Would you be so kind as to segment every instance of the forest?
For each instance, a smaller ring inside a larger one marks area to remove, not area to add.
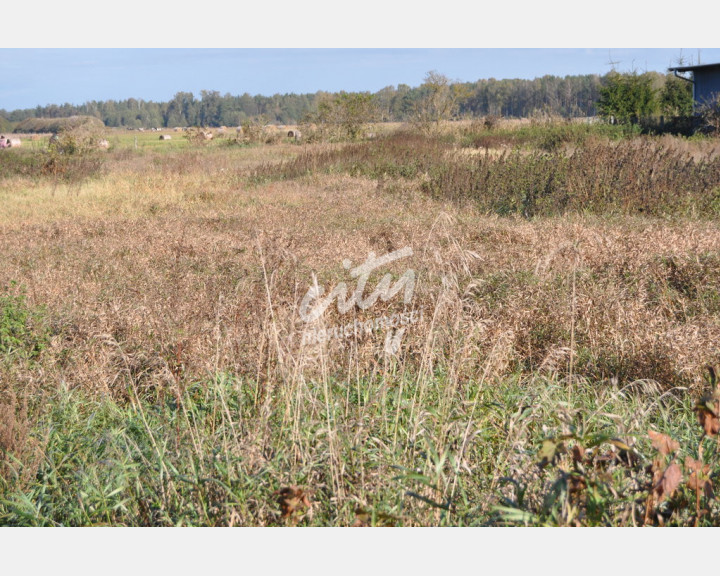
[[[22,110],[7,111],[0,109],[0,129],[8,130],[27,118],[61,118],[73,116],[89,116],[99,118],[107,127],[121,127],[236,126],[248,121],[258,119],[270,124],[294,124],[305,120],[317,113],[318,105],[336,95],[321,91],[309,94],[241,95],[223,94],[213,90],[202,90],[198,96],[190,92],[178,92],[168,102],[157,102],[134,98],[118,101],[90,101],[81,105],[53,104]],[[648,111],[673,113],[664,103],[676,93],[679,85],[687,103],[691,101],[689,85],[669,75],[653,72],[620,74],[612,71],[604,75],[593,74],[561,77],[548,75],[533,79],[481,79],[475,82],[453,82],[452,86],[458,96],[454,113],[457,118],[479,117],[487,115],[524,118],[540,115],[568,118],[593,116],[603,111],[599,107],[603,90],[619,76],[636,79],[656,92],[655,108]],[[372,97],[377,121],[405,122],[412,120],[418,104],[427,94],[428,84],[415,87],[404,84],[388,86],[374,93],[362,93]]]

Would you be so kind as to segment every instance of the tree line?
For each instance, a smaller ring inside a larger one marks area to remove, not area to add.
[[[688,100],[692,102],[688,83],[655,72],[621,74],[614,71],[604,75],[546,76],[534,79],[482,79],[475,82],[449,83],[454,95],[452,113],[453,117],[478,117],[492,115],[511,117],[530,117],[540,114],[567,118],[599,115],[613,115],[614,107],[623,106],[624,98],[637,97],[634,111],[615,115],[625,117],[673,109],[685,112]],[[217,91],[204,90],[197,96],[190,92],[179,92],[168,102],[157,102],[131,98],[126,100],[90,101],[81,105],[55,104],[28,109],[10,111],[0,110],[0,126],[14,124],[29,118],[60,118],[74,116],[90,116],[100,119],[106,126],[131,128],[201,126],[238,126],[252,119],[277,124],[294,124],[323,112],[323,104],[336,98],[338,94],[319,92],[307,94],[241,95],[221,94]],[[371,101],[376,119],[380,121],[412,121],[427,102],[436,96],[436,87],[427,79],[434,75],[448,81],[443,75],[432,71],[421,86],[414,87],[404,84],[386,87],[374,93],[356,93]]]

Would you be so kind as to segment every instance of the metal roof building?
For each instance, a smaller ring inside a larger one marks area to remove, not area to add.
[[[693,96],[696,109],[704,104],[707,104],[715,100],[720,93],[720,63],[709,64],[690,66],[681,66],[669,68],[669,70],[674,72],[676,76],[692,82],[693,86]],[[686,72],[692,72],[692,79],[679,75]]]

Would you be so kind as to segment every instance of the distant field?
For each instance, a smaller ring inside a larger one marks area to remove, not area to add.
[[[719,525],[720,509],[711,491],[718,490],[717,397],[701,398],[715,385],[708,367],[720,363],[720,176],[717,140],[644,137],[606,126],[534,124],[490,128],[459,122],[432,134],[398,126],[357,142],[226,143],[235,133],[201,146],[187,141],[182,132],[109,130],[110,149],[50,157],[41,137],[0,153],[0,525],[394,525]],[[328,292],[345,282],[348,309],[333,302],[312,316],[314,284]],[[396,258],[366,272],[355,270],[371,254]]]

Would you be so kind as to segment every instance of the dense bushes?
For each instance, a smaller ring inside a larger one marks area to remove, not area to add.
[[[591,141],[572,153],[535,151],[528,154],[518,150],[504,153],[499,158],[483,154],[461,161],[442,162],[436,165],[423,185],[423,190],[434,196],[474,202],[487,211],[503,215],[520,214],[527,217],[573,212],[638,214],[691,213],[713,215],[720,207],[720,158],[697,161],[685,154],[668,149],[649,140],[613,142]]]
[[[697,160],[688,153],[651,137],[626,138],[615,141],[596,136],[588,129],[567,128],[537,131],[529,148],[510,147],[501,139],[510,137],[489,132],[479,133],[473,139],[466,135],[461,137],[461,143],[472,142],[476,150],[460,149],[451,136],[427,136],[409,132],[401,132],[377,141],[349,145],[341,149],[317,153],[309,152],[283,164],[261,167],[253,174],[257,177],[293,178],[321,170],[380,178],[401,178],[418,179],[421,190],[436,198],[446,198],[459,202],[472,202],[487,212],[502,215],[518,214],[527,217],[562,214],[567,212],[662,215],[673,213],[713,216],[720,208],[720,157],[706,156]]]

